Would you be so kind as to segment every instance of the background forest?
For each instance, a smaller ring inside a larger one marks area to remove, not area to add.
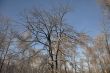
[[[81,31],[80,32],[76,29],[75,29],[74,25],[68,24],[68,22],[66,22],[68,14],[75,11],[73,7],[72,9],[70,4],[59,4],[53,7],[47,8],[34,7],[28,10],[23,11],[20,15],[21,19],[20,20],[12,19],[9,17],[1,14],[0,17],[0,73],[110,73],[110,22],[110,0],[97,0],[97,4],[101,7],[102,11],[102,14],[103,20],[99,22],[102,23],[98,26],[101,28],[100,33],[99,33],[94,36],[92,36],[85,32]],[[19,27],[15,27],[18,26],[19,24]],[[79,27],[81,27],[80,24]]]

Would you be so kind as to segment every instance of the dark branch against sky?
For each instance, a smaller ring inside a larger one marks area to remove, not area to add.
[[[91,35],[93,35],[93,36],[99,32],[99,25],[101,22],[102,17],[101,13],[101,9],[100,8],[96,2],[96,0],[0,0],[0,8],[1,8],[0,12],[4,15],[8,16],[15,19],[19,19],[19,13],[23,11],[25,9],[31,9],[32,7],[36,7],[45,8],[45,9],[50,7],[52,6],[56,6],[59,4],[57,3],[62,4],[67,4],[65,3],[71,4],[69,5],[73,8],[73,12],[70,13],[67,17],[67,22],[75,27],[77,30],[86,32]]]

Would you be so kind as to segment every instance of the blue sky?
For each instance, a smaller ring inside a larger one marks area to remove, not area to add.
[[[19,16],[21,12],[25,9],[29,9],[33,7],[36,7],[45,8],[45,9],[50,7],[53,6],[60,4],[68,4],[66,3],[70,4],[73,9],[73,11],[68,15],[66,19],[67,19],[67,21],[69,24],[74,26],[74,29],[75,27],[78,31],[82,31],[87,33],[91,35],[92,36],[97,35],[95,34],[99,33],[100,29],[99,24],[101,24],[102,18],[101,8],[100,7],[96,1],[97,0],[0,0],[0,13],[2,13],[2,14],[10,17],[14,19],[19,19],[20,16]]]

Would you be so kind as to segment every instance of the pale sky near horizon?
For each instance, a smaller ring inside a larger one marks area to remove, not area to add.
[[[29,9],[33,7],[38,7],[45,8],[45,9],[50,7],[53,6],[57,5],[58,3],[61,4],[66,4],[66,3],[70,4],[73,9],[73,11],[68,15],[66,19],[67,19],[67,22],[79,31],[87,32],[89,35],[93,36],[100,32],[100,29],[99,24],[101,24],[102,20],[102,16],[101,9],[97,2],[95,1],[97,0],[0,0],[0,13],[4,15],[8,16],[14,19],[19,19],[20,15],[19,17],[19,13],[23,11],[25,9]]]

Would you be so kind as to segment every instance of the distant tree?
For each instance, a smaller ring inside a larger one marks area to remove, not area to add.
[[[8,61],[5,60],[8,59],[8,54],[9,54],[11,49],[10,49],[14,35],[13,37],[13,33],[11,29],[10,30],[11,22],[10,24],[10,19],[4,16],[0,16],[0,73],[4,72],[3,71],[3,69],[6,63],[10,61],[6,60]]]

